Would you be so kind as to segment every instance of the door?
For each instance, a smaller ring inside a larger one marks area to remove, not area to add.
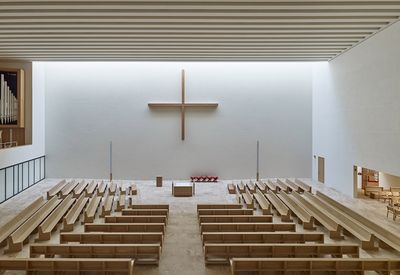
[[[318,181],[322,183],[326,182],[325,181],[325,159],[322,157],[318,157]]]

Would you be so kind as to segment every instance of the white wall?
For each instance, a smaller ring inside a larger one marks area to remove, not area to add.
[[[363,43],[327,64],[319,64],[314,68],[313,81],[313,154],[325,157],[325,176],[326,184],[348,194],[353,194],[353,165],[361,166],[391,174],[400,175],[400,52],[400,23],[396,23]],[[315,162],[312,169],[316,169]]]
[[[7,63],[1,62],[0,67],[17,68],[24,68],[26,75],[26,90],[27,94],[26,99],[26,104],[30,104],[32,101],[32,118],[27,114],[26,127],[28,128],[32,127],[32,137],[28,137],[28,139],[32,138],[32,145],[19,146],[15,148],[1,149],[0,152],[0,168],[6,167],[18,163],[38,157],[45,154],[45,148],[44,143],[45,139],[44,132],[45,134],[44,125],[45,122],[44,117],[44,75],[43,64],[37,63],[33,63],[11,62]],[[26,134],[30,135],[29,129]],[[31,95],[31,89],[32,91],[32,98]]]
[[[311,177],[311,100],[312,72],[310,63],[108,63],[46,63],[46,137],[47,173],[48,177],[77,177],[108,178],[108,143],[112,139],[114,148],[114,177],[118,179],[153,179],[157,174],[168,178],[186,178],[195,173],[217,174],[222,178],[242,178],[255,176],[256,139],[261,141],[261,176],[282,176]],[[180,141],[180,114],[178,110],[164,111],[150,111],[147,102],[180,101],[180,72],[184,67],[187,75],[187,101],[216,101],[221,104],[216,111],[188,111],[186,118],[186,141]]]
[[[385,188],[383,189],[390,189],[390,187],[400,187],[400,177],[380,172],[379,175],[379,185],[383,187]]]

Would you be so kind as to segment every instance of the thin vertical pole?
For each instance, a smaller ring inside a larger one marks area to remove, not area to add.
[[[259,142],[257,139],[257,169],[256,176],[256,180],[259,181]]]
[[[185,140],[185,70],[182,70],[181,87],[182,91],[181,113],[181,140]]]
[[[109,159],[110,173],[110,183],[112,180],[112,141],[110,141],[110,155]]]

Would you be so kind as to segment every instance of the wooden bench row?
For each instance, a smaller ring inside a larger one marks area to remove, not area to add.
[[[105,216],[104,218],[105,223],[160,223],[167,224],[167,217],[165,216]]]
[[[243,206],[240,204],[197,204],[197,211],[198,211],[202,209],[241,209]]]
[[[93,244],[143,244],[145,243],[154,244],[154,243],[162,245],[163,241],[163,232],[145,233],[112,233],[103,232],[99,233],[60,233],[60,243],[70,243]]]
[[[269,223],[273,221],[273,216],[271,215],[206,215],[202,216],[199,216],[199,223],[251,223]]]
[[[242,223],[200,223],[200,233],[207,232],[268,232],[285,231],[289,231],[293,232],[296,231],[296,225],[293,223],[250,223],[246,222]]]
[[[84,228],[84,232],[160,232],[165,233],[165,223],[85,223]]]

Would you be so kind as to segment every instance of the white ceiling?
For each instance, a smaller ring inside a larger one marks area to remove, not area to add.
[[[173,61],[310,61],[329,60],[367,38],[386,26],[398,20],[400,15],[400,1],[320,0],[298,1],[261,0],[241,1],[213,0],[177,0],[173,1],[161,0],[118,0],[114,1],[98,0],[53,0],[45,1],[23,0],[0,0],[0,59],[45,60],[106,60]]]

